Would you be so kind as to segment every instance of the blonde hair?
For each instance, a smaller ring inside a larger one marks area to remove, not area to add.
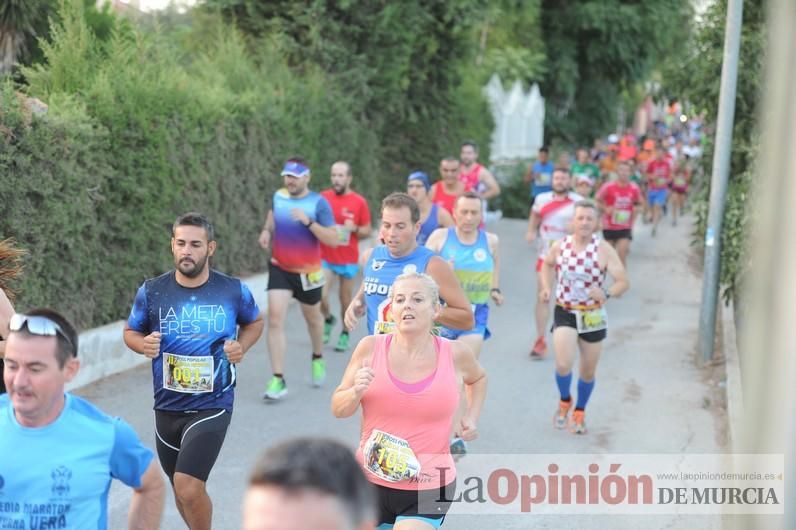
[[[440,304],[439,291],[438,285],[432,277],[426,273],[414,272],[409,272],[401,274],[395,278],[388,294],[388,298],[392,301],[394,296],[394,286],[400,282],[410,280],[419,280],[430,296],[432,303],[435,307]]]

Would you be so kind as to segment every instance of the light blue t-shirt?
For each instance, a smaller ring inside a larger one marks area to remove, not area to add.
[[[107,501],[111,479],[116,478],[132,488],[140,488],[142,477],[153,458],[153,452],[142,445],[134,430],[121,419],[109,416],[87,401],[67,393],[63,411],[53,423],[40,428],[25,428],[17,422],[8,395],[0,396],[0,519],[0,528],[59,528],[81,530],[107,529]]]
[[[555,167],[553,163],[549,161],[544,163],[537,161],[533,164],[532,169],[533,179],[531,189],[531,194],[534,198],[538,194],[552,190],[552,177]]]

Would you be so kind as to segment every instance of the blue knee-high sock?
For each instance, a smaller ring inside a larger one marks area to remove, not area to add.
[[[587,382],[579,378],[577,384],[577,395],[576,410],[584,410],[587,403],[593,390],[595,384],[595,380]]]
[[[561,399],[563,401],[569,401],[571,398],[570,394],[570,390],[572,378],[572,372],[569,373],[563,376],[556,372],[555,377],[560,393]]]

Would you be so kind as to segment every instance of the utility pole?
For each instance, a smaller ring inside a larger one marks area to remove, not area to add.
[[[725,206],[732,148],[732,138],[735,108],[738,60],[742,21],[743,0],[729,0],[727,13],[720,93],[711,182],[709,209],[705,242],[704,272],[699,329],[699,347],[703,362],[709,362],[713,358],[719,286],[722,224]]]

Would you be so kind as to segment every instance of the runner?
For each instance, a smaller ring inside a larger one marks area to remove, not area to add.
[[[646,170],[648,191],[647,194],[647,200],[652,212],[652,236],[656,235],[658,225],[662,216],[662,210],[667,201],[668,189],[671,183],[671,163],[664,159],[664,151],[661,146],[657,146],[655,152],[655,158],[647,164]]]
[[[677,161],[675,166],[674,175],[671,186],[672,194],[672,226],[676,226],[678,214],[682,216],[686,196],[691,178],[691,171],[690,164],[686,157]]]
[[[555,296],[556,300],[553,337],[556,360],[556,381],[560,394],[559,406],[554,418],[554,427],[561,429],[568,425],[571,432],[577,434],[586,434],[585,409],[595,384],[595,372],[607,331],[607,321],[605,307],[606,299],[622,295],[629,287],[624,268],[615,250],[595,234],[597,227],[597,209],[592,201],[582,201],[575,204],[574,233],[554,244],[544,259],[541,277],[542,284],[540,298],[549,301],[555,271],[557,275]],[[573,415],[569,417],[572,401],[570,391],[575,354],[578,350],[580,354],[579,378],[577,385],[577,399]],[[613,279],[613,284],[608,288],[603,287],[606,271]]]
[[[524,182],[531,185],[531,205],[532,207],[537,196],[542,193],[548,192],[552,190],[552,176],[555,168],[553,163],[549,161],[549,150],[547,146],[542,146],[538,152],[537,159],[529,168],[524,178]]]
[[[432,202],[441,206],[450,214],[452,215],[456,198],[465,191],[464,183],[459,180],[459,160],[453,157],[446,157],[440,163],[440,179],[431,188],[429,195]]]
[[[326,278],[325,284],[322,288],[321,311],[324,317],[323,344],[327,344],[336,321],[329,304],[329,292],[335,278],[339,278],[339,294],[341,322],[345,311],[351,301],[355,277],[359,269],[359,239],[368,238],[372,231],[370,211],[366,199],[351,189],[352,174],[350,164],[344,161],[338,161],[331,166],[331,179],[332,187],[321,192],[322,196],[328,201],[334,214],[339,240],[337,248],[321,244],[322,264]],[[348,349],[349,337],[348,331],[343,327],[334,350],[342,353]]]
[[[541,288],[541,273],[543,260],[552,244],[568,234],[574,213],[574,204],[583,198],[570,190],[571,176],[565,168],[556,168],[553,173],[553,190],[537,196],[530,213],[526,240],[531,244],[536,243],[538,247],[538,258],[536,262],[537,286]],[[535,359],[542,359],[547,353],[547,345],[545,336],[550,315],[550,302],[542,300],[539,291],[535,311],[535,317],[537,337],[529,355]],[[537,242],[537,232],[540,237]]]
[[[631,166],[629,161],[623,161],[618,164],[616,181],[605,183],[597,193],[597,203],[603,214],[603,235],[605,240],[615,248],[622,263],[625,267],[630,244],[632,237],[632,230],[636,216],[636,209],[643,205],[643,196],[637,185],[630,181]]]
[[[575,184],[574,189],[575,193],[579,195],[584,198],[591,198],[594,192],[595,184],[596,181],[587,175],[581,173],[575,180]]]
[[[448,227],[454,224],[453,218],[446,208],[441,207],[437,204],[432,202],[429,196],[429,191],[430,187],[428,175],[419,171],[410,174],[407,179],[407,194],[416,201],[420,212],[420,220],[421,226],[416,238],[419,246],[424,245],[429,236],[439,227]]]
[[[326,366],[322,354],[324,319],[320,306],[325,278],[321,265],[321,243],[331,247],[338,247],[339,237],[330,205],[324,197],[309,189],[310,169],[302,159],[294,158],[287,161],[281,173],[285,187],[275,193],[259,241],[262,248],[267,249],[274,238],[268,278],[268,326],[267,341],[273,375],[262,398],[274,401],[282,398],[288,393],[284,374],[284,359],[286,344],[284,326],[288,305],[292,297],[300,302],[301,311],[306,322],[312,345],[311,370],[313,386],[320,387],[326,379]]]
[[[456,489],[455,466],[449,451],[449,435],[459,404],[461,383],[465,388],[467,410],[458,423],[457,429],[465,440],[472,440],[478,436],[477,424],[486,392],[487,382],[484,370],[466,344],[432,335],[431,330],[442,309],[439,303],[440,295],[435,282],[427,275],[414,272],[396,277],[390,293],[392,319],[397,323],[393,333],[363,338],[356,347],[340,384],[332,396],[332,411],[337,418],[349,417],[362,407],[361,435],[356,457],[366,471],[367,478],[376,486],[380,512],[378,528],[414,529],[418,530],[440,528],[451,503],[437,499],[452,499]]]
[[[576,188],[579,182],[590,182],[593,189],[600,179],[600,171],[596,164],[592,163],[589,158],[589,152],[584,148],[579,148],[576,153],[576,162],[571,165],[571,175],[575,182]],[[584,197],[590,196],[579,192]],[[590,195],[592,190],[589,190]],[[586,177],[584,180],[582,177]]]
[[[485,201],[496,197],[500,194],[501,190],[497,181],[488,169],[477,163],[478,157],[478,148],[476,143],[472,141],[464,141],[461,146],[460,156],[461,162],[459,178],[464,184],[465,188],[464,191],[474,191]]]
[[[124,333],[124,341],[130,349],[152,359],[156,437],[156,446],[161,465],[173,486],[176,506],[189,529],[210,529],[212,517],[212,503],[206,491],[206,482],[220,450],[229,425],[233,408],[237,364],[262,333],[264,324],[258,307],[247,287],[238,280],[211,269],[209,263],[217,248],[213,226],[205,216],[197,213],[186,213],[175,220],[171,246],[176,269],[144,282],[138,291]]]
[[[379,236],[384,243],[363,253],[361,260],[365,265],[363,269],[363,282],[356,296],[347,309],[345,316],[346,328],[353,330],[361,317],[367,315],[367,334],[391,333],[395,327],[389,308],[388,290],[397,276],[405,272],[427,272],[440,287],[440,293],[446,304],[437,316],[439,324],[458,329],[469,329],[473,327],[474,321],[470,305],[450,265],[430,250],[417,245],[416,238],[420,226],[418,205],[412,198],[402,193],[394,193],[383,199],[381,211],[382,220]]]
[[[503,304],[503,296],[499,287],[499,275],[498,236],[479,228],[481,221],[481,199],[472,192],[467,192],[457,200],[455,215],[456,227],[436,229],[425,245],[451,264],[472,308],[476,324],[471,330],[460,330],[444,327],[440,330],[442,336],[452,340],[460,339],[468,345],[478,359],[484,342],[491,334],[487,326],[490,299],[498,305]]]

